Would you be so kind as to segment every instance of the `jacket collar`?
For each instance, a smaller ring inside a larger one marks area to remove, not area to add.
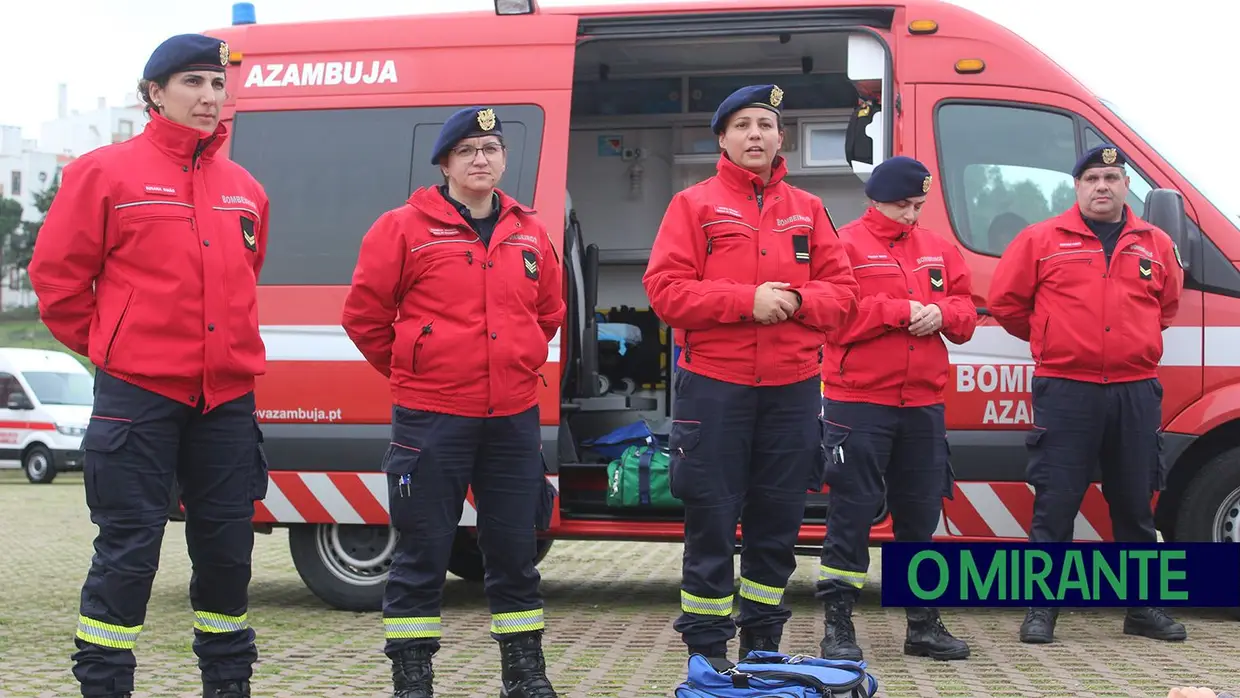
[[[227,138],[228,132],[222,120],[212,134],[205,134],[199,130],[171,121],[157,112],[151,112],[149,122],[145,127],[143,133],[157,148],[176,160],[192,160],[196,154],[203,160],[211,160]]]
[[[720,179],[733,188],[744,192],[751,193],[755,187],[773,187],[782,182],[787,173],[787,165],[783,156],[777,155],[773,162],[771,178],[769,182],[764,183],[759,175],[736,164],[729,159],[726,153],[722,153],[717,164],[717,172]]]
[[[885,239],[897,239],[910,234],[917,229],[917,224],[909,225],[891,219],[874,207],[870,205],[862,216],[862,220],[866,228],[875,236]]]
[[[1078,204],[1073,206],[1054,219],[1055,228],[1082,236],[1096,237],[1085,221]],[[1130,233],[1138,233],[1145,232],[1151,229],[1150,225],[1135,215],[1130,206],[1125,203],[1123,217],[1124,225],[1119,234],[1121,237]]]
[[[413,192],[406,202],[423,214],[441,223],[449,225],[467,225],[466,221],[454,203],[443,194],[438,186],[422,187]],[[534,210],[523,205],[496,187],[493,194],[498,197],[500,220],[513,209],[530,216]]]

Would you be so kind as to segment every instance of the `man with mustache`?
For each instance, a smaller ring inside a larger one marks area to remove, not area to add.
[[[1161,454],[1161,403],[1163,390],[1156,373],[1163,352],[1162,331],[1170,326],[1178,310],[1184,274],[1178,249],[1165,232],[1138,218],[1125,202],[1129,186],[1125,155],[1114,145],[1104,144],[1084,153],[1072,171],[1078,203],[1061,215],[1026,228],[1009,245],[996,268],[990,291],[990,312],[1010,334],[1029,342],[1036,367],[1031,388],[1035,423],[1026,440],[1029,459],[1026,476],[1036,491],[1030,542],[1069,542],[1073,539],[1074,522],[1096,464],[1100,464],[1105,496],[1109,505],[1116,542],[1155,542],[1156,533],[1150,497],[1165,485]],[[1130,608],[1123,624],[1124,633],[1171,641],[1185,640],[1187,630],[1159,608]],[[1057,609],[1031,607],[1019,631],[1022,643],[1052,643]]]

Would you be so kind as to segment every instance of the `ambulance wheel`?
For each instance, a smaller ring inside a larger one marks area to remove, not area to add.
[[[316,524],[289,526],[290,552],[297,572],[310,591],[322,601],[335,608],[348,611],[382,611],[384,588],[397,540],[397,531],[387,526]]]
[[[44,446],[39,443],[30,447],[22,457],[22,467],[29,481],[35,484],[47,484],[52,482],[57,474],[51,452]]]
[[[1176,526],[1176,539],[1182,541],[1221,542],[1240,543],[1240,449],[1235,449],[1223,453],[1206,464],[1190,482],[1179,505]],[[1240,608],[1232,610],[1233,616],[1240,620]]]
[[[484,580],[485,570],[482,553],[478,543],[475,529],[460,527],[454,539],[453,546],[449,559],[448,568],[453,574],[467,581],[480,582]],[[535,565],[539,564],[545,557],[551,548],[553,540],[539,538],[536,543],[536,554],[534,560]]]

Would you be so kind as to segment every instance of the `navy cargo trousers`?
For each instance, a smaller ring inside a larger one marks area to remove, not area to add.
[[[682,565],[681,614],[673,626],[690,648],[715,648],[735,637],[737,626],[757,636],[779,638],[791,613],[782,602],[785,587],[796,566],[795,545],[803,519],[808,490],[822,487],[820,381],[817,377],[789,385],[752,387],[720,381],[677,368],[670,440],[671,492],[685,505],[685,546]],[[733,620],[735,582],[734,557],[738,519],[742,535],[739,617]]]
[[[896,541],[929,542],[940,520],[943,497],[952,498],[953,478],[946,435],[944,405],[904,407],[824,400],[825,432],[824,444],[828,455],[826,480],[829,490],[827,529],[817,583],[817,597],[826,603],[838,599],[855,602],[864,584],[869,566],[870,530],[885,499],[889,507]]]
[[[399,536],[386,587],[384,601],[385,653],[392,658],[413,645],[426,645],[436,652],[440,647],[442,591],[467,492],[472,487],[477,513],[478,543],[483,552],[486,568],[484,587],[492,615],[491,634],[495,639],[545,629],[539,574],[535,566],[537,530],[549,528],[555,492],[547,479],[542,453],[539,409],[534,407],[512,416],[477,418],[414,410],[393,406],[392,439],[382,465],[388,481],[390,519]]]
[[[189,593],[194,616],[194,649],[205,684],[250,679],[256,658],[255,635],[248,621],[248,587],[251,577],[254,501],[265,498],[268,480],[253,392],[208,412],[165,398],[100,371],[96,373],[94,410],[83,440],[85,495],[92,521],[98,528],[90,569],[82,589],[73,670],[85,697],[134,691],[135,647],[146,613],[169,512],[178,494],[185,507],[185,535],[192,566]]]
[[[1161,423],[1162,386],[1157,379],[1120,383],[1099,384],[1056,378],[1036,377],[1031,385],[1035,426],[1027,434],[1028,465],[1026,478],[1035,490],[1034,511],[1029,537],[1031,542],[1067,542],[1073,539],[1076,518],[1095,469],[1101,466],[1102,492],[1109,506],[1114,539],[1119,542],[1156,542],[1157,536],[1151,504],[1152,495],[1164,486]]]

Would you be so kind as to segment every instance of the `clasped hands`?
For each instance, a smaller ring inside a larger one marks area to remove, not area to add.
[[[926,305],[914,300],[910,300],[910,313],[908,331],[913,335],[919,337],[930,335],[940,330],[942,326],[942,316],[941,309],[935,304]]]
[[[786,290],[791,284],[780,282],[765,282],[757,287],[754,297],[754,302],[752,314],[755,321],[764,324],[774,324],[790,319],[800,306],[800,296],[794,292]]]

